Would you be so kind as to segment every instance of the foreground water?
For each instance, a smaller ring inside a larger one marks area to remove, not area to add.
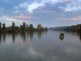
[[[59,35],[60,35],[60,31],[56,32],[58,31],[49,31],[47,32],[41,32],[29,33],[13,34],[1,34],[0,37],[0,61],[81,61],[81,38],[80,34],[69,32],[64,32],[64,38],[60,38]]]

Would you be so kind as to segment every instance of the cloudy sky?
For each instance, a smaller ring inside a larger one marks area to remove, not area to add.
[[[7,26],[10,26],[13,21],[17,24],[15,25],[19,25],[23,23],[21,22],[26,22],[28,24],[33,24],[36,28],[37,24],[42,24],[44,26],[53,27],[60,26],[64,26],[73,25],[80,24],[81,22],[81,0],[0,0],[0,22],[5,23],[6,23]]]

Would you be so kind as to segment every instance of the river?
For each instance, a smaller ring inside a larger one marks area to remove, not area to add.
[[[17,34],[11,33],[13,34],[9,33],[7,34],[3,33],[5,34],[0,34],[0,61],[81,61],[81,35],[79,33],[69,32],[64,32],[63,31],[64,35],[61,39],[60,35],[60,31],[48,31],[46,32],[42,32],[26,33],[15,33]]]

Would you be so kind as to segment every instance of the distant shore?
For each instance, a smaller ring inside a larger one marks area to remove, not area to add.
[[[49,28],[49,30],[62,31],[66,31],[77,32],[81,32],[81,24],[77,24],[77,25],[68,26],[64,26],[56,27]]]

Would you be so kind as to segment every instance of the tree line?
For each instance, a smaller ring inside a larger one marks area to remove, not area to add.
[[[57,27],[53,30],[55,30],[68,31],[77,32],[81,32],[81,24],[77,24],[77,25],[68,26],[62,27]]]
[[[37,25],[37,28],[35,28],[34,29],[33,24],[28,25],[24,22],[23,21],[22,25],[18,26],[15,25],[15,22],[12,22],[12,25],[8,27],[7,28],[5,23],[1,23],[0,21],[0,31],[1,33],[6,32],[27,32],[40,31],[47,31],[47,27],[43,28],[44,27],[40,24]]]

